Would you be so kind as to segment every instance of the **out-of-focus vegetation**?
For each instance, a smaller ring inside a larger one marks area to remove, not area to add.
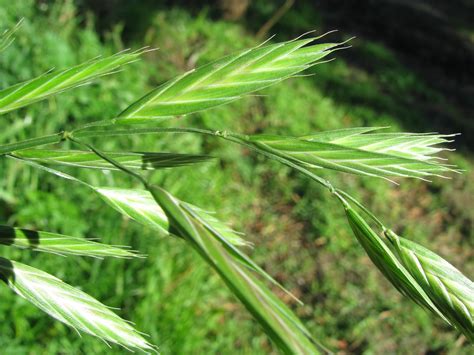
[[[473,275],[474,177],[472,170],[472,103],[462,96],[471,92],[467,81],[459,80],[459,86],[451,86],[450,76],[471,73],[438,58],[423,66],[422,49],[413,52],[389,36],[385,39],[366,29],[373,23],[366,19],[366,26],[342,21],[349,8],[323,3],[319,8],[305,2],[289,9],[272,30],[283,41],[312,28],[321,33],[337,24],[340,33],[331,36],[342,40],[356,33],[352,49],[336,53],[337,60],[310,70],[317,75],[292,80],[266,90],[263,94],[186,118],[197,126],[251,133],[307,134],[314,131],[357,126],[390,126],[393,130],[459,131],[469,136],[461,140],[461,153],[452,154],[452,160],[467,172],[448,181],[435,180],[432,184],[403,180],[396,186],[377,180],[327,172],[336,185],[346,187],[400,233],[440,253],[469,276]],[[460,335],[404,298],[379,274],[351,234],[344,215],[327,193],[304,177],[238,147],[207,137],[158,135],[97,142],[105,151],[120,147],[138,151],[184,151],[217,155],[217,161],[153,174],[153,178],[182,199],[218,212],[220,218],[228,221],[256,244],[251,256],[305,303],[303,307],[292,305],[316,338],[325,340],[327,345],[342,352],[469,353],[469,345]],[[3,223],[85,237],[97,237],[107,243],[128,245],[149,255],[145,260],[99,260],[54,257],[2,247],[2,255],[36,266],[84,290],[106,304],[121,308],[120,314],[148,333],[163,353],[267,353],[274,350],[264,334],[206,265],[178,240],[157,238],[152,232],[122,217],[82,189],[14,162],[0,162],[0,216]],[[0,22],[2,28],[12,27],[21,16],[26,19],[14,42],[0,57],[0,88],[34,77],[53,67],[66,67],[100,55],[108,55],[128,47],[139,48],[145,45],[161,48],[118,74],[2,117],[1,143],[47,134],[73,125],[112,117],[153,86],[187,69],[260,42],[253,36],[278,7],[272,2],[254,2],[238,22],[224,21],[213,7],[187,9],[169,4],[158,8],[149,0],[133,6],[124,1],[85,2],[1,1]],[[0,346],[3,353],[118,353],[88,335],[82,338],[2,287]],[[120,175],[75,171],[79,176],[94,183],[131,187],[134,182]],[[474,40],[474,29],[465,26],[462,16],[449,27],[466,48],[466,61]],[[439,50],[440,56],[449,55],[449,51]],[[451,49],[451,43],[438,42]]]

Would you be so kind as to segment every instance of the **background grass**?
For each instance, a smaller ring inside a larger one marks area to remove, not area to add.
[[[153,174],[151,178],[185,200],[218,212],[218,216],[246,234],[256,247],[248,251],[264,268],[304,301],[305,307],[293,307],[314,335],[336,350],[351,353],[470,353],[465,339],[402,297],[379,274],[354,239],[336,200],[314,183],[284,167],[265,160],[244,149],[209,137],[158,135],[95,141],[102,149],[119,149],[205,153],[218,157],[212,162]],[[85,189],[10,161],[0,160],[0,216],[2,223],[86,237],[97,237],[106,243],[130,245],[149,256],[139,260],[99,260],[55,257],[1,247],[3,255],[48,271],[113,307],[121,307],[120,315],[135,322],[164,353],[267,353],[275,351],[265,335],[215,275],[190,249],[176,239],[159,237],[115,213]],[[52,67],[63,68],[100,55],[108,55],[128,47],[138,48],[147,45],[161,48],[117,74],[101,81],[3,116],[0,143],[5,143],[72,127],[82,123],[112,117],[149,89],[179,73],[239,49],[259,43],[253,34],[276,7],[266,0],[252,5],[246,17],[235,23],[221,20],[213,7],[187,9],[168,5],[157,9],[149,0],[135,7],[119,1],[105,2],[118,6],[104,15],[104,9],[86,2],[0,1],[0,23],[2,27],[12,27],[21,16],[26,18],[14,44],[0,56],[0,88],[40,74]],[[442,131],[469,131],[469,105],[462,105],[463,86],[458,92],[417,68],[419,56],[349,24],[347,31],[342,25],[334,40],[358,33],[352,49],[336,53],[337,60],[310,70],[316,75],[294,79],[264,91],[261,95],[191,116],[184,124],[250,133],[262,132],[300,135],[314,131],[364,125],[390,126],[392,130]],[[461,139],[460,152],[449,156],[467,172],[449,181],[436,181],[432,184],[403,180],[400,187],[382,181],[334,173],[324,175],[364,201],[385,222],[406,237],[433,248],[469,276],[473,276],[474,172],[469,140]],[[0,291],[1,349],[5,354],[100,353],[123,353],[116,346],[111,349],[89,335],[82,338],[2,287]],[[328,15],[324,6],[318,11],[307,5],[290,10],[275,28],[276,40],[285,40],[310,28],[321,32],[338,21]],[[133,186],[133,181],[116,173],[106,174],[69,170],[85,180],[102,185]],[[461,29],[473,38],[472,28]]]

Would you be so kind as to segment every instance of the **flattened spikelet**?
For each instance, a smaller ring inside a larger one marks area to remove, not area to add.
[[[367,254],[375,265],[382,273],[395,287],[400,292],[414,301],[421,306],[447,321],[446,317],[442,314],[431,300],[426,293],[383,241],[371,228],[359,214],[354,210],[350,206],[346,205],[346,214],[350,225],[357,239],[365,250]]]
[[[102,76],[113,73],[122,66],[137,60],[143,51],[137,51],[135,52],[123,52],[108,57],[95,59],[64,70],[54,71],[49,72],[31,80],[11,86],[0,91],[0,114],[8,112],[33,103],[44,99],[48,97],[79,86],[84,85]]]
[[[0,258],[0,276],[13,291],[56,319],[75,329],[88,333],[105,341],[115,343],[129,349],[140,349],[150,351],[154,351],[153,347],[134,329],[130,323],[122,319],[113,312],[109,308],[85,293],[63,282],[56,277],[32,267],[10,260]]]
[[[474,283],[448,262],[437,254],[414,242],[398,236],[392,231],[389,230],[385,233],[391,242],[401,261],[406,268],[423,288],[442,313],[449,319],[451,323],[463,333],[470,341],[474,341]]]
[[[331,43],[323,44],[311,44],[315,39],[309,38],[256,47],[223,58],[188,72],[168,82],[153,90],[131,105],[118,116],[116,123],[144,123],[153,120],[161,120],[178,115],[184,115],[232,102],[250,93],[257,91],[291,77],[315,64],[334,50],[338,44]]]
[[[37,162],[46,164],[70,166],[84,168],[107,170],[116,170],[118,169],[92,152],[79,150],[25,149],[14,152],[12,155],[19,158],[32,160]],[[199,155],[175,153],[168,153],[162,152],[158,153],[144,152],[107,152],[106,154],[119,162],[126,167],[132,169],[151,170],[176,167],[184,166],[203,162],[212,158],[212,157],[204,155]]]
[[[68,255],[87,256],[100,258],[105,257],[109,257],[130,258],[140,256],[134,252],[123,247],[113,246],[96,242],[83,238],[73,237],[61,234],[17,228],[0,225],[0,244],[9,245],[21,248],[32,249],[36,251],[45,252],[60,255]]]
[[[438,144],[451,142],[448,138],[453,135],[402,133],[370,133],[378,128],[352,128],[341,130],[322,132],[308,136],[294,137],[263,135],[250,136],[246,140],[255,147],[290,161],[308,169],[318,169],[325,168],[353,174],[384,178],[399,177],[410,177],[425,180],[429,177],[434,176],[445,177],[441,174],[453,172],[459,172],[452,166],[440,162],[436,154],[447,149],[438,147]]]

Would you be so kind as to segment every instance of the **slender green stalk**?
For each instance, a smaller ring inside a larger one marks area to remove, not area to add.
[[[346,198],[353,203],[359,208],[374,221],[377,225],[379,227],[383,230],[385,230],[385,227],[381,221],[368,209],[352,196],[340,189],[336,189],[337,194],[342,197]],[[346,208],[350,205],[344,200],[345,201],[340,200],[344,203],[343,204]]]
[[[297,170],[311,178],[327,188],[332,192],[334,189],[328,180],[323,179],[302,166],[297,165],[292,161],[271,153],[265,150],[259,149],[253,145],[249,144],[246,140],[246,136],[230,132],[224,131],[209,130],[194,128],[153,127],[151,128],[140,128],[124,130],[110,130],[88,131],[73,133],[73,137],[85,138],[128,135],[162,133],[193,133],[207,135],[224,139],[241,145],[253,150],[270,159],[275,160]]]
[[[69,135],[76,138],[111,137],[116,136],[121,136],[141,134],[168,133],[194,133],[220,137],[222,137],[219,131],[215,131],[195,128],[165,128],[159,127],[141,128],[114,130],[88,130],[90,127],[82,129],[74,130],[69,132],[65,131],[12,143],[0,145],[0,155],[6,155],[19,150],[39,147],[45,145],[59,143],[67,139]]]
[[[64,140],[64,132],[53,134],[35,138],[25,140],[8,144],[0,145],[0,155],[5,155],[13,152],[18,150],[32,148],[41,146],[55,143],[59,143]]]
[[[68,139],[73,142],[86,147],[92,151],[97,155],[118,169],[132,176],[140,181],[145,187],[148,186],[148,183],[144,177],[140,174],[130,169],[121,163],[116,160],[109,157],[105,154],[90,144],[81,141],[69,135]]]

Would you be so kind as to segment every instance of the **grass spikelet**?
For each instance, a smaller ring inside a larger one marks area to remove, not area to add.
[[[82,238],[78,238],[55,233],[31,230],[0,225],[0,244],[9,245],[20,248],[61,255],[71,255],[97,257],[98,258],[107,257],[130,258],[140,256],[134,252],[121,247],[104,244]]]
[[[362,217],[346,203],[345,208],[346,214],[350,225],[357,239],[366,252],[369,257],[375,265],[382,273],[395,287],[400,292],[414,301],[421,306],[449,322],[431,300],[423,289],[414,278],[402,264],[395,255],[379,236],[375,233]]]
[[[118,170],[118,169],[92,152],[79,150],[59,150],[37,149],[28,149],[14,152],[12,155],[19,158],[31,160],[45,164],[60,165],[84,168],[107,170]],[[162,152],[158,153],[144,152],[107,152],[107,155],[118,161],[126,167],[132,169],[151,170],[184,166],[203,162],[213,158],[209,156],[177,153],[168,153]]]
[[[438,144],[449,143],[451,135],[399,133],[371,133],[378,128],[353,128],[343,130],[329,131],[302,137],[291,137],[267,135],[258,135],[247,137],[247,141],[257,148],[293,162],[305,168],[315,170],[323,168],[335,170],[353,174],[384,178],[397,177],[410,177],[425,180],[429,177],[434,176],[445,177],[441,174],[458,171],[451,165],[440,163],[436,154],[447,148],[439,148]]]
[[[170,232],[180,236],[188,242],[221,277],[234,294],[244,305],[251,314],[257,319],[268,335],[283,352],[290,354],[316,354],[326,350],[312,338],[307,330],[286,305],[282,302],[250,272],[227,250],[219,240],[219,236],[211,229],[206,228],[194,215],[186,210],[186,205],[182,205],[178,200],[159,187],[149,186],[153,197],[166,213],[170,222]]]
[[[450,321],[460,331],[472,342],[474,342],[474,283],[464,275],[455,267],[437,254],[422,246],[414,242],[398,236],[392,230],[387,230],[385,234],[392,244],[401,261],[406,268],[416,280],[423,288],[436,306]]]
[[[257,91],[291,77],[315,64],[334,50],[339,44],[332,43],[320,44],[311,44],[316,38],[311,38],[255,47],[223,58],[188,72],[159,86],[131,105],[120,114],[115,122],[128,124],[149,122],[151,120],[161,120],[178,115],[185,115],[234,101],[250,93]]]
[[[63,282],[56,277],[32,267],[0,257],[0,277],[13,291],[56,319],[75,329],[88,333],[105,341],[115,343],[129,349],[139,349],[147,351],[154,351],[153,346],[146,341],[129,323],[118,316],[107,307],[87,294]]]
[[[14,40],[14,34],[21,26],[23,22],[22,18],[15,26],[10,29],[5,30],[0,36],[0,52],[4,51]]]
[[[135,52],[123,52],[107,57],[95,59],[89,61],[67,69],[56,71],[51,71],[31,80],[11,86],[0,91],[0,114],[8,112],[33,103],[44,99],[48,97],[79,86],[87,84],[100,77],[114,72],[122,66],[137,60],[142,55],[140,50]]]
[[[149,191],[137,189],[126,189],[102,187],[98,188],[92,188],[112,207],[121,213],[134,220],[159,232],[164,235],[168,235],[169,225],[168,218],[162,209],[155,201]],[[186,206],[202,219],[206,225],[215,230],[229,243],[236,246],[245,246],[250,244],[243,239],[239,233],[231,229],[224,223],[211,214],[191,204],[186,204]]]

